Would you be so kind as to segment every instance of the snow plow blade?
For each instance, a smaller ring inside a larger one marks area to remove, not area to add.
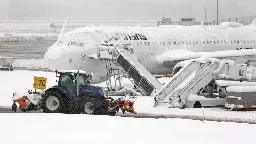
[[[110,114],[110,115],[114,114],[113,115],[119,111],[120,109],[124,115],[125,112],[128,112],[136,114],[134,110],[134,101],[133,101],[130,99],[118,98],[117,100],[113,100],[113,98],[109,103],[109,107],[108,111]]]

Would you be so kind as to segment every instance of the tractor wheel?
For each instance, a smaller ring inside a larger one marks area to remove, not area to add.
[[[111,112],[107,115],[114,116],[116,115],[116,112]]]
[[[12,106],[12,111],[16,112],[17,110],[17,105],[14,103]]]
[[[194,108],[201,108],[201,103],[198,101],[196,101],[194,105]]]
[[[48,113],[59,113],[64,111],[64,99],[63,99],[61,94],[59,92],[49,91],[50,92],[46,93],[42,101],[43,103],[43,112]]]
[[[92,98],[84,100],[84,102],[82,104],[82,113],[86,114],[97,115],[107,115],[108,113],[108,105],[106,105],[106,103],[104,99],[102,100]]]

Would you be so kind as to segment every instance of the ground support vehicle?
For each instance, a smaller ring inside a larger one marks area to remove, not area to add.
[[[103,87],[94,86],[90,84],[91,79],[93,75],[87,74],[83,71],[74,71],[56,71],[56,75],[58,78],[58,84],[45,90],[41,93],[34,93],[30,91],[27,96],[17,97],[13,98],[14,103],[12,107],[13,111],[16,111],[17,107],[16,103],[20,104],[19,108],[23,111],[42,110],[46,113],[59,113],[80,114],[78,113],[101,115],[115,115],[120,109],[124,112],[126,111],[130,112],[134,112],[133,108],[133,104],[131,101],[124,99],[119,99],[115,100],[107,96]],[[46,87],[44,82],[40,84]]]

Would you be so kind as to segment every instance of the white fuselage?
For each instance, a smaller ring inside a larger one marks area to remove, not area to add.
[[[243,26],[235,28],[222,26],[176,26],[154,27],[131,27],[109,26],[104,27],[85,27],[74,30],[65,34],[61,40],[56,42],[53,46],[49,48],[45,55],[45,62],[48,67],[53,70],[58,69],[70,69],[68,70],[80,69],[93,74],[93,82],[97,83],[102,82],[107,80],[107,74],[106,65],[104,61],[89,58],[89,56],[97,53],[97,47],[106,40],[113,40],[126,43],[130,43],[133,47],[134,54],[147,69],[153,74],[164,74],[171,73],[174,65],[179,61],[192,58],[187,54],[189,53],[208,52],[230,50],[249,49],[256,49],[256,30],[254,26]],[[157,59],[164,56],[173,58],[173,61],[161,63]]]

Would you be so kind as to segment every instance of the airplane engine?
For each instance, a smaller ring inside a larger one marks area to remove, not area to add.
[[[173,69],[172,74],[175,75],[178,71],[179,73],[179,69],[180,70],[187,65],[190,61],[191,60],[187,60],[179,62],[173,67]]]

